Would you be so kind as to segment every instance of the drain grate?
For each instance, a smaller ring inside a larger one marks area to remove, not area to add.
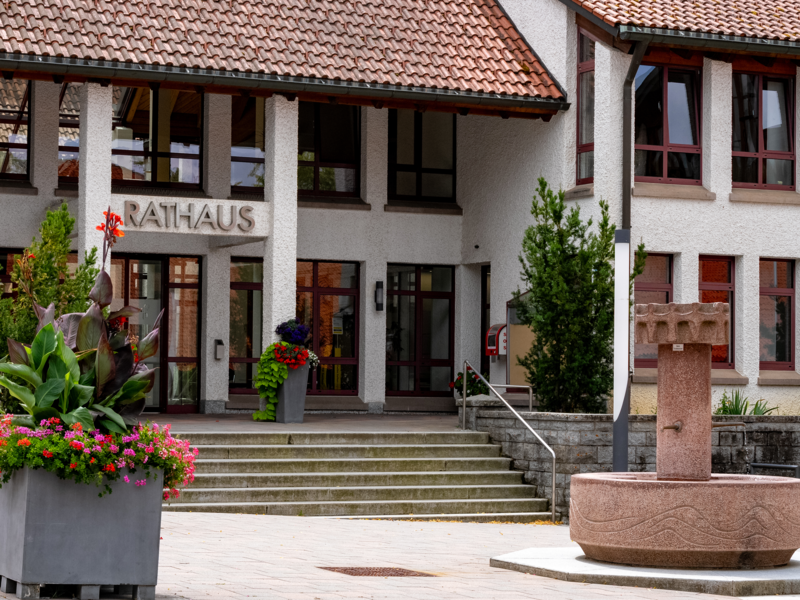
[[[375,567],[317,567],[321,569],[353,576],[368,577],[434,577],[436,576],[428,573],[414,571],[401,568]]]

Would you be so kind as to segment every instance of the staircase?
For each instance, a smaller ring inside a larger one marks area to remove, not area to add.
[[[535,487],[523,483],[521,472],[509,470],[511,459],[500,456],[500,446],[490,444],[488,434],[477,432],[445,432],[441,433],[193,433],[185,435],[199,450],[195,482],[163,508],[168,511],[268,514],[273,515],[350,518],[399,518],[486,521],[496,520],[526,522],[549,519],[548,500],[534,497]]]

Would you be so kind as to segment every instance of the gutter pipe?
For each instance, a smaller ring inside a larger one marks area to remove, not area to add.
[[[291,93],[304,92],[334,95],[347,95],[426,102],[463,103],[496,110],[504,108],[527,108],[560,111],[568,110],[571,104],[565,100],[558,100],[436,88],[401,86],[363,82],[288,76],[261,73],[192,68],[160,65],[145,65],[137,63],[18,54],[0,52],[0,71],[27,71],[101,79],[134,79],[151,82],[166,81],[180,82],[200,86],[217,85]]]

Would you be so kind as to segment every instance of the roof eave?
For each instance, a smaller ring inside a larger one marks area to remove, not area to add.
[[[334,80],[208,69],[194,69],[181,67],[34,55],[0,52],[0,71],[28,71],[102,79],[138,79],[151,82],[170,81],[202,86],[234,86],[246,89],[267,89],[278,92],[304,92],[335,95],[354,95],[386,99],[394,99],[421,102],[441,102],[471,104],[482,107],[499,109],[514,108],[541,109],[551,111],[566,111],[570,105],[566,100],[516,96],[488,93]]]
[[[712,48],[722,50],[735,50],[743,52],[749,52],[794,55],[800,55],[800,42],[718,34],[659,28],[653,28],[625,25],[619,25],[619,36],[621,40],[638,41],[648,40],[652,43],[658,43]]]

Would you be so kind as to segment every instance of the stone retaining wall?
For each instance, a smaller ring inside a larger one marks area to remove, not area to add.
[[[612,416],[605,414],[573,414],[524,412],[520,413],[536,432],[543,437],[556,453],[556,510],[566,521],[568,516],[570,476],[577,473],[608,472],[612,471]],[[748,473],[750,463],[798,464],[800,460],[800,416],[727,416],[713,418],[714,422],[746,422],[746,433],[741,428],[717,429],[712,432],[712,470],[716,473]],[[537,497],[551,499],[551,455],[509,411],[487,409],[477,411],[476,430],[488,432],[492,441],[501,445],[503,455],[513,458],[512,468],[525,471],[525,481],[538,487]],[[629,415],[629,471],[656,471],[656,415]],[[754,469],[753,473],[794,476],[790,471],[764,471]]]

